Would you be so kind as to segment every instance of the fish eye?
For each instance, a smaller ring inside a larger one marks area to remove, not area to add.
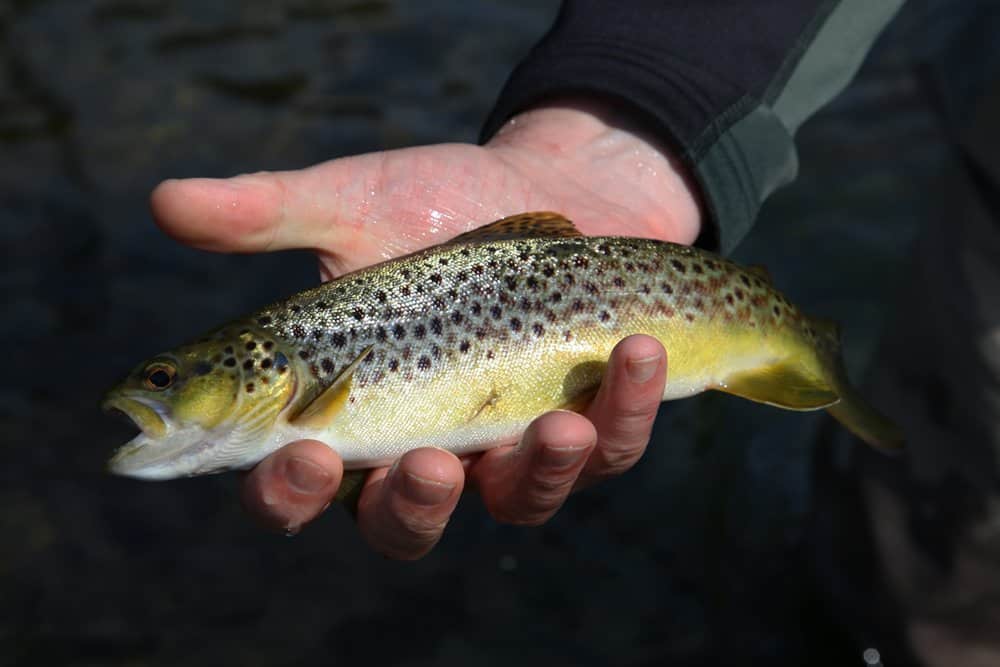
[[[154,391],[159,391],[167,388],[172,385],[176,374],[176,369],[168,364],[157,363],[145,368],[144,384],[147,389]]]

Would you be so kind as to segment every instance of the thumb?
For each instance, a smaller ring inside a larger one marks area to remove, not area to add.
[[[164,181],[151,194],[151,209],[155,221],[168,235],[185,244],[212,251],[249,253],[301,248],[349,250],[353,231],[349,222],[358,220],[366,202],[379,187],[379,154],[370,154],[325,162],[303,170],[247,174],[225,179],[196,178]]]

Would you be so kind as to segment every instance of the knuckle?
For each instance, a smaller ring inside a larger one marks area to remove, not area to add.
[[[397,517],[402,530],[411,541],[436,541],[443,532],[447,525],[448,519],[441,519],[434,517],[430,517],[420,514],[402,514]]]
[[[639,447],[605,447],[598,450],[598,458],[599,464],[593,472],[603,477],[612,477],[620,475],[632,468],[642,456],[645,450],[645,444]]]

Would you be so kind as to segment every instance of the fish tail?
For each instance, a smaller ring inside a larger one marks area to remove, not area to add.
[[[817,335],[818,341],[826,359],[827,380],[841,400],[825,409],[852,433],[871,446],[884,452],[896,453],[904,447],[904,435],[899,427],[875,409],[854,387],[850,382],[840,352],[840,337],[839,328],[835,323],[813,317],[810,322]]]

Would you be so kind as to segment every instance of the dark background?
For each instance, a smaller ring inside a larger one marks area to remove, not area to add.
[[[0,343],[0,664],[104,665],[341,664],[349,660],[392,665],[862,664],[861,649],[826,607],[808,557],[813,440],[822,416],[785,413],[714,394],[664,406],[650,454],[627,476],[574,497],[551,524],[535,530],[497,526],[472,496],[464,499],[439,548],[419,563],[393,563],[371,553],[338,507],[292,540],[264,533],[240,512],[234,474],[158,484],[106,477],[102,463],[131,430],[98,412],[100,394],[138,360],[316,280],[315,262],[309,255],[220,256],[183,249],[157,232],[147,212],[147,194],[160,179],[302,167],[331,157],[420,143],[473,139],[508,71],[549,25],[558,3],[518,0],[198,2],[194,0],[0,0]],[[952,159],[912,61],[927,16],[903,18],[886,33],[855,84],[800,131],[801,178],[769,203],[738,258],[768,265],[777,283],[809,312],[842,322],[851,372],[860,378],[872,356],[915,231],[933,203],[935,180]]]

